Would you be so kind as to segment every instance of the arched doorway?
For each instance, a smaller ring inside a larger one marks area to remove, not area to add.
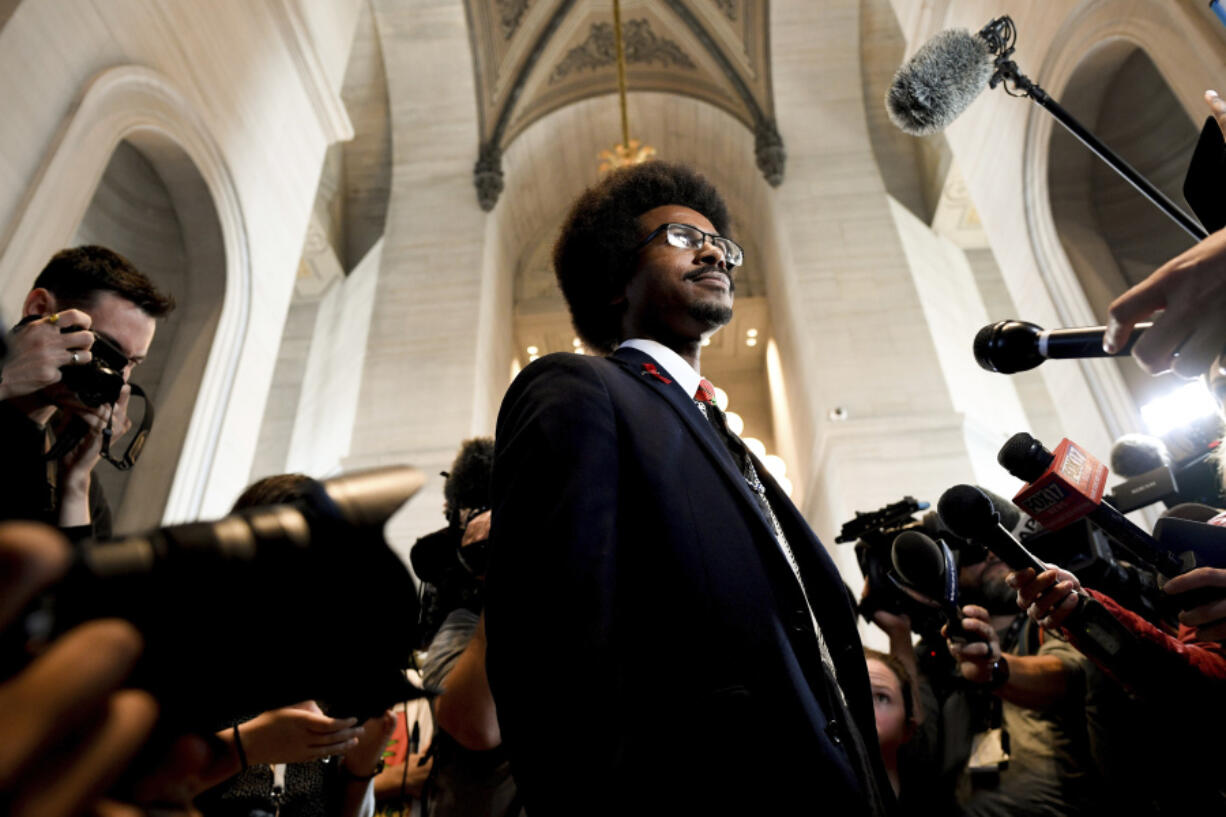
[[[137,130],[117,144],[72,239],[72,244],[102,244],[126,256],[160,288],[175,295],[179,307],[160,323],[148,359],[133,373],[133,381],[141,384],[156,407],[156,423],[137,468],[123,473],[101,462],[95,470],[113,509],[117,533],[157,526],[162,520],[218,323],[225,294],[225,258],[221,228],[208,188],[191,159],[180,147],[158,132]]]

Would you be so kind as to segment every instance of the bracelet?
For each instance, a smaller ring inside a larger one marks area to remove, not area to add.
[[[248,769],[248,763],[245,751],[241,739],[239,731],[239,725],[235,724],[232,728],[235,750],[241,766],[241,770],[244,771]]]
[[[350,780],[363,782],[369,781],[382,772],[385,767],[385,762],[381,757],[377,762],[373,771],[368,775],[357,775],[350,771],[342,762],[338,764],[341,774]]]

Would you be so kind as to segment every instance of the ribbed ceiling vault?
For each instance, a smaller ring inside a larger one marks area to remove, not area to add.
[[[465,0],[474,65],[481,147],[473,175],[482,208],[492,209],[503,187],[502,158],[504,151],[527,127],[553,111],[591,97],[616,93],[617,83],[611,0]],[[776,124],[770,74],[768,3],[764,0],[622,0],[622,16],[629,90],[654,91],[693,97],[723,109],[753,132],[756,164],[768,181],[775,186],[782,182],[785,155]],[[631,119],[631,136],[637,128]]]

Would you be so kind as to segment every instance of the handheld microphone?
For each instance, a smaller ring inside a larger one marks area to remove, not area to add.
[[[1000,522],[1000,515],[990,499],[982,490],[972,485],[957,485],[943,493],[938,503],[938,512],[943,523],[958,536],[983,546],[994,553],[1014,570],[1021,570],[1030,567],[1038,573],[1043,572],[1047,566],[1017,540]]]
[[[979,489],[971,485],[958,485],[947,490],[938,501],[939,513],[947,525],[957,534],[984,544],[1015,571],[1033,567],[1037,575],[1048,568],[1003,527],[991,502]],[[1138,665],[1136,639],[1098,600],[1086,595],[1079,595],[1077,607],[1064,622],[1063,626],[1079,636],[1079,647],[1088,654],[1110,664],[1122,663],[1131,666]]]
[[[962,626],[959,601],[958,570],[952,551],[943,541],[936,541],[914,529],[900,533],[893,541],[891,548],[891,560],[894,569],[889,575],[891,581],[903,592],[916,601],[939,611],[947,623],[946,636],[955,640],[982,640],[979,636],[967,633]]]
[[[1181,559],[1159,545],[1153,537],[1127,519],[1119,510],[1102,499],[1108,468],[1068,439],[1063,439],[1054,452],[1048,450],[1036,439],[1025,432],[1019,432],[1007,441],[998,453],[998,461],[1011,475],[1028,482],[1012,500],[1047,528],[1056,530],[1086,516],[1138,559],[1149,564],[1169,578],[1188,569]]]
[[[1142,333],[1153,324],[1148,322],[1136,324],[1127,341],[1113,356],[1103,351],[1102,344],[1106,330],[1104,326],[1046,330],[1033,323],[1015,320],[1006,320],[985,326],[978,331],[973,342],[973,350],[976,361],[985,370],[1005,374],[1011,374],[1032,369],[1049,359],[1070,359],[1121,356],[1127,356]]]

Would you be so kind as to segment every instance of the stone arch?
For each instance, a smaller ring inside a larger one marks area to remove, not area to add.
[[[208,476],[213,466],[250,313],[251,275],[245,223],[237,190],[217,143],[186,97],[164,76],[148,68],[130,65],[107,69],[90,80],[30,186],[4,240],[0,263],[4,312],[13,314],[36,271],[55,250],[70,244],[119,143],[128,142],[144,156],[162,178],[183,224],[200,224],[205,232],[191,242],[199,253],[201,269],[216,269],[219,280],[201,282],[213,302],[184,311],[183,321],[191,326],[168,360],[198,368],[199,381],[175,387],[173,400],[163,406],[145,459],[161,461],[163,468],[154,468],[143,460],[133,479],[165,481],[166,502],[160,520],[131,518],[133,523],[187,520],[199,515]],[[179,450],[157,453],[159,431],[168,445],[177,414],[181,431]]]
[[[1094,70],[1119,70],[1134,53],[1143,53],[1185,114],[1199,116],[1199,93],[1213,81],[1211,66],[1219,61],[1208,42],[1189,35],[1176,16],[1184,12],[1156,3],[1154,15],[1138,15],[1135,5],[1121,0],[1098,0],[1083,5],[1062,24],[1041,67],[1027,69],[1057,101],[1080,92],[1093,95],[1093,82],[1079,88],[1077,79],[1083,68],[1087,79]],[[1026,226],[1039,271],[1063,326],[1093,325],[1098,322],[1095,309],[1062,241],[1052,197],[1052,145],[1056,144],[1056,158],[1060,159],[1060,140],[1052,135],[1058,126],[1048,113],[1032,105],[1027,118],[1022,168]],[[1141,427],[1136,402],[1118,365],[1110,361],[1083,361],[1081,367],[1112,438]],[[1082,121],[1093,131],[1094,122]]]

